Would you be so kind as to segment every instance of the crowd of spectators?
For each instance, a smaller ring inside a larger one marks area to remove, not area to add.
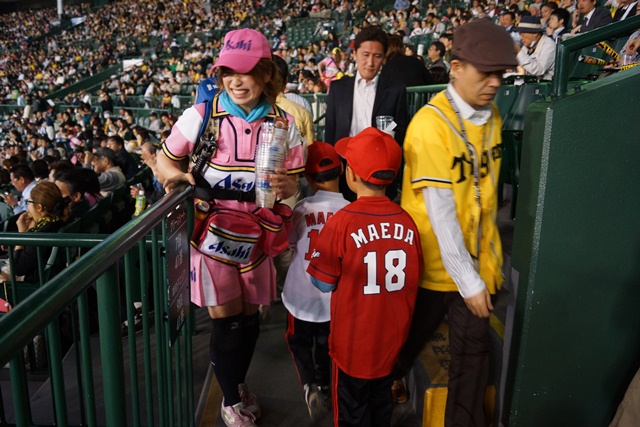
[[[411,85],[448,82],[453,29],[473,19],[490,18],[513,36],[515,50],[530,63],[534,55],[530,41],[523,49],[517,22],[532,22],[536,33],[558,40],[572,29],[577,11],[583,10],[588,14],[594,2],[579,0],[577,8],[571,4],[537,1],[527,6],[516,0],[502,2],[473,0],[467,9],[442,6],[420,0],[409,3],[404,8],[378,11],[368,10],[366,1],[332,0],[286,1],[271,15],[257,13],[267,2],[243,0],[207,3],[199,1],[144,1],[111,3],[91,13],[87,3],[64,10],[67,16],[87,16],[84,23],[38,42],[28,41],[44,34],[49,28],[45,23],[55,18],[55,9],[46,9],[29,13],[21,12],[0,16],[4,36],[0,64],[0,98],[25,107],[4,118],[2,139],[8,144],[26,144],[32,156],[44,157],[46,147],[66,147],[70,153],[79,146],[97,146],[110,136],[119,135],[124,141],[126,150],[138,150],[145,141],[160,142],[177,118],[168,112],[157,112],[141,123],[129,109],[136,107],[180,111],[185,107],[183,97],[192,100],[198,83],[210,74],[209,69],[220,48],[221,38],[225,29],[235,26],[253,26],[270,35],[275,54],[283,58],[291,70],[286,91],[311,94],[327,93],[332,80],[356,73],[352,41],[362,28],[377,24],[393,36],[394,47],[387,56],[388,72],[403,78],[404,73],[390,70],[409,63],[414,70],[405,83]],[[44,100],[52,91],[105,68],[134,53],[144,59],[141,63],[105,80],[96,92],[98,99],[83,91],[66,95],[60,102],[73,107],[54,114],[50,104]],[[292,43],[287,39],[287,28],[296,25],[294,19],[309,16],[326,17],[318,20],[314,40],[305,46]],[[618,0],[619,20],[634,16],[637,10],[625,0]],[[138,42],[151,38],[159,42],[145,51]],[[624,56],[637,59],[637,42],[630,42],[629,47],[636,54]],[[537,76],[549,78],[553,68],[546,67]],[[527,66],[515,71],[527,74],[536,67]],[[136,95],[144,104],[133,104]],[[208,31],[209,37],[196,36]]]

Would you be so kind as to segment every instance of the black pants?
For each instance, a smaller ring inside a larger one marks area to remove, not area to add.
[[[393,404],[391,392],[391,386],[393,382],[393,375],[375,379],[361,379],[350,376],[342,371],[335,363],[333,369],[333,393],[334,423],[335,427],[359,427],[363,426],[382,427],[390,427],[393,408]]]
[[[489,337],[488,333],[489,319],[482,319],[473,315],[466,305],[463,298],[456,292],[438,292],[419,288],[412,322],[408,338],[401,352],[393,378],[401,378],[406,375],[426,343],[440,324],[447,312],[449,323],[449,338],[451,361],[449,369],[449,380],[445,419],[445,426],[483,427],[487,425],[484,410],[484,399],[488,383],[489,363]]]
[[[330,322],[320,322],[322,323],[309,322],[298,319],[288,313],[286,337],[289,349],[292,354],[301,385],[310,384],[315,384],[321,386],[330,386],[330,380],[331,360],[329,354],[328,340],[330,329]]]

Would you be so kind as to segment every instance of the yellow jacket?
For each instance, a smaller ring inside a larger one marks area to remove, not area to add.
[[[477,126],[463,119],[467,135],[476,152],[480,154],[480,223],[472,221],[472,212],[477,205],[474,186],[473,161],[466,144],[460,135],[458,119],[445,95],[442,91],[429,102],[434,108],[425,105],[414,117],[408,128],[404,144],[405,169],[403,178],[401,206],[409,212],[418,226],[423,249],[424,269],[420,286],[434,291],[458,291],[457,286],[443,265],[438,243],[427,214],[422,189],[428,187],[451,189],[455,199],[457,218],[460,224],[467,249],[473,256],[475,251],[473,247],[477,245],[476,269],[490,292],[494,293],[502,285],[502,247],[496,223],[497,207],[497,186],[502,153],[501,134],[501,119],[496,105],[492,103],[493,115],[485,125]]]

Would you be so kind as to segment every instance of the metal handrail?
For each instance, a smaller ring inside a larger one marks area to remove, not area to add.
[[[560,97],[565,95],[568,89],[569,74],[573,65],[570,57],[571,53],[611,38],[623,35],[639,28],[640,28],[640,16],[636,16],[600,28],[567,40],[561,42],[557,44],[555,63],[555,74],[552,85],[552,95],[556,97]]]
[[[176,204],[190,197],[193,189],[190,187],[179,192],[175,191],[167,195],[138,217],[126,224],[92,249],[54,278],[40,288],[0,319],[0,366],[3,366],[58,314],[79,295],[88,289],[92,282],[110,269],[114,262],[136,246],[159,223],[175,208]],[[41,240],[28,233],[10,233],[4,234],[0,239],[5,244],[15,244],[44,245]],[[95,243],[95,238],[69,239],[69,234],[65,237],[57,235],[55,245],[61,246],[88,246]],[[51,239],[47,245],[51,246]]]

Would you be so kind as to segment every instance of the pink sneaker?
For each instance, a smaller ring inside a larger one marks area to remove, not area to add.
[[[261,414],[261,410],[255,394],[251,393],[247,385],[243,383],[244,384],[239,384],[238,388],[241,400],[244,406],[245,410],[249,411],[256,419],[260,418]]]
[[[223,400],[221,410],[221,417],[223,421],[227,427],[258,427],[254,422],[255,418],[251,413],[244,408],[242,402],[232,406],[224,406],[224,402]]]

